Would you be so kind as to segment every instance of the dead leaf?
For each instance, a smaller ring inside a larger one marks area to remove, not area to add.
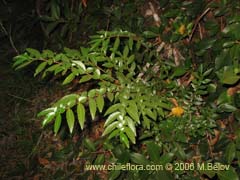
[[[48,159],[43,158],[39,157],[38,159],[39,163],[40,164],[44,166],[49,165],[49,163],[50,163]]]
[[[87,0],[82,0],[82,3],[85,8],[87,7]]]

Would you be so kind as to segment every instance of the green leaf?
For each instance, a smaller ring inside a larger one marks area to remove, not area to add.
[[[42,72],[45,67],[46,67],[47,63],[48,62],[41,62],[43,63],[39,64],[35,71],[34,77],[35,76],[41,72]]]
[[[122,107],[122,104],[118,103],[116,104],[115,104],[109,107],[105,113],[104,116],[105,116],[112,113],[113,112],[114,112]]]
[[[203,76],[206,77],[213,71],[213,68],[211,68],[209,69],[203,73]]]
[[[110,101],[112,102],[114,98],[114,94],[110,92],[107,92],[107,96]]]
[[[133,144],[135,144],[136,143],[135,136],[134,132],[128,127],[124,127],[124,131],[129,139],[130,139]],[[120,138],[121,138],[121,137],[120,136]]]
[[[114,43],[113,48],[113,52],[116,52],[119,46],[120,42],[120,38],[118,37],[117,37]]]
[[[119,135],[120,131],[119,129],[115,129],[115,130],[111,132],[109,136],[106,138],[110,139],[114,137],[117,137]]]
[[[104,105],[104,99],[102,95],[100,94],[98,94],[96,101],[99,112],[101,113],[103,109]]]
[[[236,74],[235,74],[233,66],[223,66],[225,67],[220,70],[216,72],[217,75],[221,82],[221,83],[226,84],[227,84],[231,85],[236,83],[240,78],[240,76]]]
[[[26,49],[26,50],[30,55],[31,57],[40,58],[41,58],[41,55],[39,51],[35,49],[29,48]]]
[[[59,24],[60,22],[59,21],[55,21],[55,22],[48,23],[46,30],[47,35],[49,36]]]
[[[160,160],[161,164],[165,164],[171,162],[174,156],[174,153],[170,153],[172,152],[164,154],[160,157]]]
[[[151,31],[144,31],[143,33],[144,37],[149,38],[154,38],[159,35],[157,35],[157,34]]]
[[[112,113],[107,119],[105,122],[104,127],[105,127],[112,123],[116,118],[117,120],[117,117],[121,114],[118,110],[117,112]]]
[[[147,116],[143,116],[143,125],[145,128],[150,129],[150,122],[151,122],[149,118]]]
[[[63,82],[62,85],[65,85],[71,82],[75,77],[76,76],[72,73],[68,75]]]
[[[37,117],[43,116],[47,114],[55,112],[57,110],[56,107],[50,107],[52,108],[48,108],[42,111],[37,114]]]
[[[229,168],[231,169],[224,171],[219,170],[221,171],[217,171],[217,174],[220,180],[239,180],[239,177],[235,170],[231,167]]]
[[[86,148],[94,152],[96,149],[95,145],[90,139],[86,138],[83,140],[83,142]]]
[[[44,127],[44,126],[52,121],[55,116],[55,113],[53,112],[49,112],[51,113],[47,114],[42,122],[42,126]]]
[[[129,128],[131,129],[135,136],[136,136],[136,131],[135,124],[131,118],[127,116],[125,116],[125,119],[127,123]]]
[[[237,108],[229,104],[225,103],[223,104],[222,104],[218,106],[218,110],[221,112],[233,112],[237,110]]]
[[[96,89],[91,89],[88,93],[88,97],[90,98],[94,98],[96,94],[97,90],[96,92]]]
[[[99,79],[101,75],[101,71],[98,69],[96,69],[93,74],[93,79]]]
[[[132,100],[129,104],[129,107],[126,108],[126,110],[130,117],[134,120],[139,123],[140,121],[139,117],[138,110],[136,103],[133,101]]]
[[[235,158],[236,152],[236,147],[234,142],[232,142],[228,144],[226,148],[225,152],[224,156],[225,154],[225,159],[226,159],[228,164],[231,164],[233,159]]]
[[[97,108],[96,110],[96,101],[92,98],[90,98],[89,101],[89,107],[92,120],[94,120],[96,112]]]
[[[15,68],[15,70],[18,70],[25,67],[33,62],[34,61],[28,61],[24,63],[23,63]]]
[[[125,144],[127,148],[131,147],[129,145],[129,141],[126,135],[122,132],[120,132],[120,141]]]
[[[103,154],[99,154],[101,155],[98,155],[94,162],[95,165],[102,165],[103,164],[105,159],[105,155]]]
[[[124,47],[123,53],[123,57],[126,58],[127,58],[129,51],[129,49],[127,45]]]
[[[110,172],[108,176],[108,180],[114,180],[118,178],[120,176],[121,172],[120,170],[114,170],[110,171]]]
[[[130,50],[134,49],[133,48],[133,38],[132,35],[129,39],[128,44]]]
[[[17,55],[19,56],[14,57],[14,61],[15,61],[13,65],[13,67],[19,66],[17,65],[24,63],[22,62],[28,61],[32,62],[34,60],[32,58],[27,55],[29,54],[24,53],[26,54]]]
[[[78,100],[79,96],[78,94],[71,94],[67,95],[62,98],[53,105],[55,106],[71,107],[69,108],[73,107],[77,102],[77,98]]]
[[[79,82],[81,83],[89,81],[91,78],[92,80],[92,75],[88,75],[90,74],[86,75],[82,76],[82,77]]]
[[[153,142],[150,142],[146,143],[147,147],[147,151],[149,155],[151,160],[155,162],[158,162],[160,159],[160,154],[161,150],[160,146],[159,146]]]
[[[80,61],[71,61],[74,63],[79,66],[82,70],[86,71],[86,66]]]
[[[77,111],[78,121],[81,128],[83,131],[85,119],[85,107],[82,105],[84,104],[78,103],[77,107]]]
[[[113,122],[113,123],[107,126],[102,135],[103,136],[104,136],[110,133],[118,126],[119,122]]]
[[[56,117],[56,119],[54,125],[54,130],[55,136],[57,134],[61,125],[62,119],[61,113],[60,115],[59,113]]]
[[[73,130],[75,119],[73,111],[70,109],[68,109],[66,113],[66,116],[67,122],[69,129],[70,133],[74,132],[73,131]]]
[[[137,153],[133,153],[129,156],[131,156],[131,161],[137,164],[144,165],[145,165],[149,164],[148,160],[145,158],[146,157],[141,154]]]
[[[174,68],[174,72],[172,76],[172,78],[177,77],[184,75],[187,71],[187,68],[180,66]]]
[[[157,118],[156,114],[151,111],[151,109],[147,108],[145,108],[144,111],[146,114],[147,115],[154,120],[158,119]]]

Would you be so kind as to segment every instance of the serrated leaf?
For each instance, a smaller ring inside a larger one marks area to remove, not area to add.
[[[119,122],[113,122],[113,123],[107,126],[102,135],[103,136],[104,136],[110,133],[118,126]]]
[[[96,100],[97,106],[100,113],[102,112],[104,105],[104,101],[105,103],[103,96],[100,94],[98,94],[98,96]]]
[[[127,136],[131,141],[134,145],[136,143],[135,136],[134,132],[128,127],[125,127],[124,130]]]
[[[89,101],[89,107],[92,120],[94,120],[96,112],[96,107],[97,109],[96,105],[96,101],[92,98],[90,98]]]
[[[61,125],[62,119],[61,113],[60,115],[59,113],[56,117],[56,119],[54,125],[54,130],[55,136],[57,134]]]
[[[72,73],[68,75],[63,82],[62,85],[65,85],[71,82],[75,77],[76,76]]]
[[[79,103],[77,106],[77,111],[78,121],[81,128],[83,131],[85,119],[85,106],[84,108],[83,104]]]
[[[67,122],[69,129],[70,133],[74,132],[73,131],[73,130],[75,119],[73,111],[70,109],[68,109],[66,113],[66,116]]]
[[[117,112],[112,113],[107,119],[105,122],[104,127],[105,127],[112,123],[116,118],[117,120],[117,117],[121,114],[118,110]]]
[[[41,62],[43,63],[39,64],[35,71],[35,72],[34,76],[38,75],[41,71],[42,72],[45,67],[46,67],[47,63],[48,62]]]

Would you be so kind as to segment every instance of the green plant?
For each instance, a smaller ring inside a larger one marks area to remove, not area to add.
[[[111,139],[118,139],[125,147],[130,148],[132,144],[140,143],[145,144],[149,142],[149,137],[155,140],[151,143],[162,146],[162,158],[170,153],[174,153],[168,161],[158,161],[163,163],[172,162],[173,159],[178,160],[183,160],[190,155],[182,154],[179,156],[174,154],[177,150],[183,153],[186,149],[182,145],[189,142],[204,139],[207,133],[212,133],[213,128],[217,127],[214,115],[214,110],[210,111],[211,105],[204,102],[203,96],[215,92],[216,86],[208,77],[212,70],[204,71],[203,65],[200,66],[198,71],[194,71],[191,67],[177,67],[168,60],[164,60],[159,57],[156,51],[144,41],[144,39],[136,35],[125,31],[115,32],[107,32],[103,31],[92,37],[88,47],[81,47],[79,51],[65,48],[63,53],[55,53],[49,50],[45,50],[41,53],[33,49],[27,49],[26,53],[15,57],[15,62],[13,66],[17,69],[22,68],[36,61],[40,63],[35,71],[35,76],[41,74],[43,78],[50,74],[57,75],[59,74],[64,77],[63,85],[70,83],[75,79],[83,84],[91,80],[91,87],[87,91],[67,95],[56,102],[51,107],[40,112],[38,116],[44,116],[42,124],[44,126],[54,121],[54,131],[57,135],[63,120],[66,120],[70,133],[72,133],[77,123],[83,129],[87,121],[94,120],[98,113],[104,114],[106,119],[104,125],[104,131],[102,135],[107,137],[106,142],[112,142]],[[179,82],[180,78],[187,75],[189,83],[184,86],[184,82]],[[179,107],[182,109],[180,113],[174,113],[174,107]]]
[[[79,157],[89,157],[88,164],[103,164],[107,161],[112,163],[155,164],[179,163],[192,164],[196,167],[198,163],[216,163],[231,165],[228,171],[209,170],[195,168],[190,171],[184,169],[172,171],[142,171],[138,170],[126,172],[118,170],[109,173],[109,178],[121,178],[142,179],[147,178],[182,179],[206,177],[224,179],[228,177],[238,180],[239,164],[239,96],[239,36],[237,30],[239,26],[239,2],[221,1],[200,1],[196,3],[192,1],[179,1],[173,0],[168,2],[159,0],[161,14],[159,27],[143,27],[145,31],[138,35],[124,31],[101,31],[90,37],[88,45],[77,50],[65,48],[62,53],[56,53],[50,50],[39,51],[28,48],[25,53],[15,57],[14,68],[19,69],[32,64],[38,64],[34,76],[41,74],[43,78],[52,75],[63,79],[63,85],[79,82],[80,86],[86,86],[86,90],[67,95],[56,102],[49,108],[42,111],[37,115],[43,117],[42,126],[53,123],[55,135],[57,134],[65,120],[70,133],[74,133],[78,126],[83,130],[88,123],[98,122],[96,117],[100,116],[105,119],[103,137],[95,142],[85,137],[83,144]],[[120,6],[113,6],[112,11],[107,11],[109,21],[116,26],[109,29],[118,29],[121,24],[118,19],[126,13],[121,14]],[[99,148],[100,143],[104,153],[95,153]]]

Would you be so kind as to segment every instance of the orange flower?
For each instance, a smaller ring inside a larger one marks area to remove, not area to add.
[[[178,31],[181,35],[185,34],[185,29],[186,31],[185,25],[182,24],[179,28]]]
[[[171,109],[171,114],[170,112],[171,115],[179,117],[183,115],[184,111],[185,110],[181,107],[177,106],[178,107],[175,107]]]

